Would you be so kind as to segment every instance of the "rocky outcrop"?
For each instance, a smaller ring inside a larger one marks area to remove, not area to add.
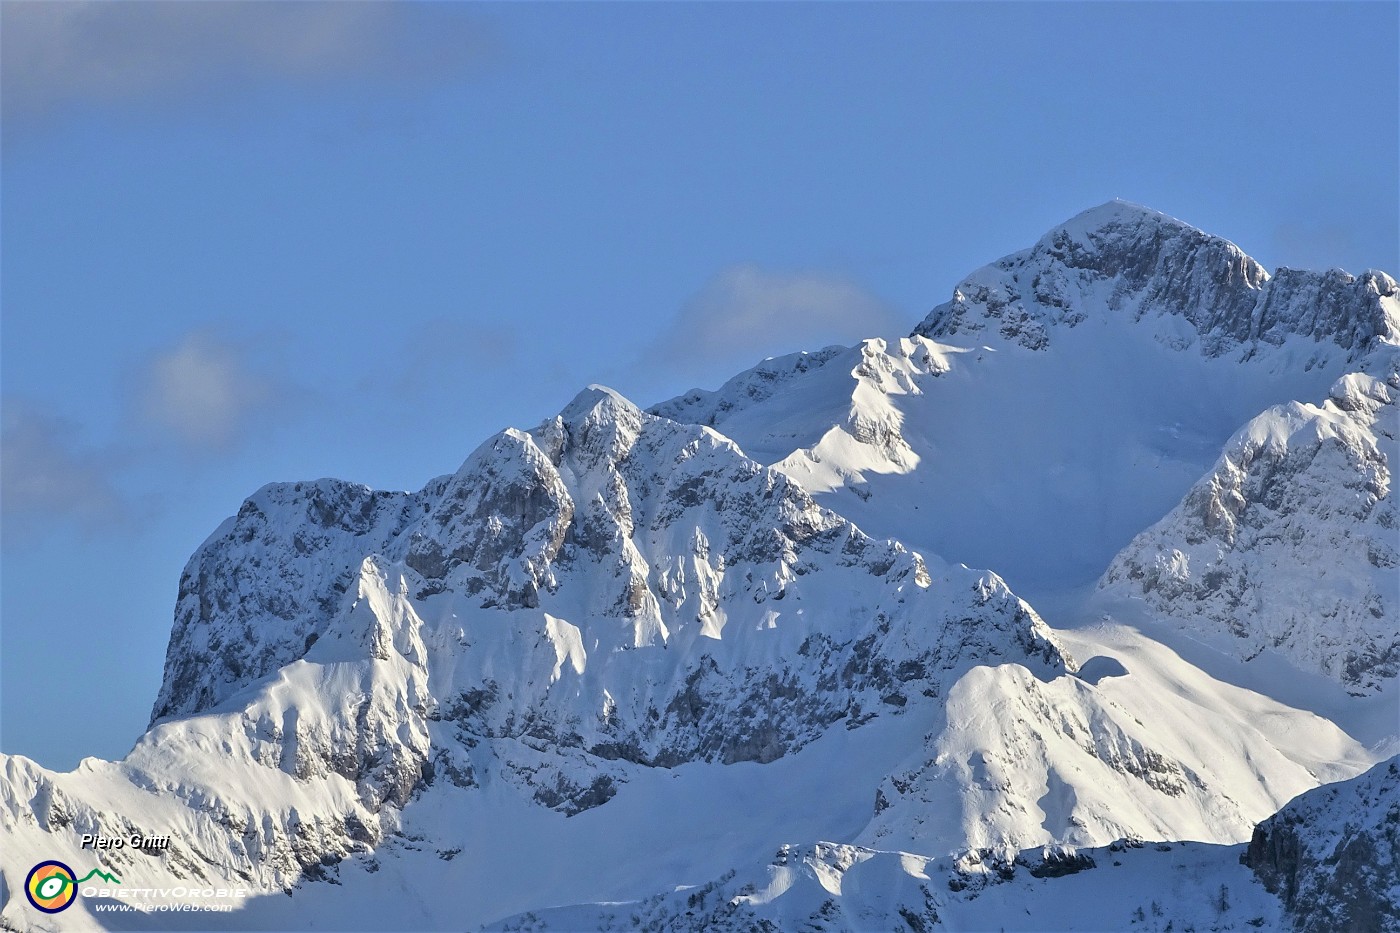
[[[153,709],[152,721],[210,708],[239,688],[269,674],[305,653],[341,610],[344,595],[353,588],[362,558],[393,537],[422,510],[416,496],[374,490],[359,484],[325,479],[265,486],[245,501],[236,516],[225,521],[192,557],[182,573],[162,685]]]
[[[1340,379],[1320,406],[1295,402],[1270,409],[1247,424],[1231,440],[1216,465],[1165,518],[1135,538],[1114,560],[1099,584],[1103,590],[1140,596],[1156,611],[1182,627],[1207,634],[1228,634],[1239,657],[1251,658],[1267,648],[1279,652],[1303,668],[1328,674],[1358,693],[1375,692],[1400,672],[1400,635],[1396,625],[1400,527],[1391,471],[1400,451],[1400,378],[1392,372],[1386,380],[1360,372]]]
[[[1325,786],[1303,794],[1257,827],[1242,861],[1251,868],[1269,890],[1281,897],[1299,932],[1306,933],[1389,933],[1400,929],[1400,758],[1394,758],[1349,781]]]

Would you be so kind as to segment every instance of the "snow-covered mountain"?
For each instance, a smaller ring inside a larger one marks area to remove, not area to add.
[[[711,392],[694,391],[652,409],[668,417],[710,425],[806,485],[822,501],[873,534],[895,536],[916,550],[993,568],[1033,602],[1102,580],[1115,596],[1131,590],[1193,632],[1231,632],[1242,658],[1274,649],[1363,693],[1394,678],[1397,662],[1396,514],[1388,477],[1396,446],[1400,361],[1400,287],[1386,274],[1312,273],[1285,269],[1272,276],[1235,246],[1152,210],[1112,201],[1051,230],[1035,246],[976,271],[907,337],[769,360]]]
[[[1400,674],[1400,591],[1400,526],[1389,465],[1400,462],[1400,375],[1383,380],[1364,372],[1340,378],[1320,405],[1296,402],[1274,407],[1248,422],[1230,441],[1216,465],[1165,518],[1140,535],[1114,559],[1100,585],[1104,590],[1122,590],[1145,599],[1154,611],[1205,637],[1226,632],[1238,639],[1234,649],[1248,657],[1268,648],[1283,653],[1302,668],[1324,672],[1358,691],[1378,690]]]
[[[433,481],[417,495],[391,495],[333,482],[266,487],[253,497],[193,558],[185,574],[156,718],[200,712],[304,656],[357,608],[346,600],[356,577],[391,577],[412,625],[454,629],[459,644],[450,663],[439,649],[420,661],[433,667],[431,690],[441,710],[475,735],[527,735],[608,758],[664,767],[692,760],[769,761],[803,745],[839,719],[858,721],[907,703],[910,695],[937,695],[947,674],[974,663],[1023,662],[1049,678],[1073,668],[1041,621],[993,575],[926,562],[896,542],[872,540],[848,521],[815,504],[800,484],[745,457],[733,443],[709,429],[649,416],[612,391],[594,386],[534,432],[506,431],[478,449],[456,474]]]
[[[1056,339],[1052,334],[1091,323],[1105,316],[1127,318],[1147,328],[1158,341],[1176,348],[1195,348],[1202,356],[1243,358],[1302,339],[1314,342],[1313,365],[1358,361],[1379,342],[1393,342],[1400,329],[1397,283],[1390,276],[1372,270],[1357,278],[1337,269],[1322,273],[1282,268],[1273,276],[1238,247],[1163,214],[1122,201],[1113,201],[1085,212],[1047,233],[1035,246],[980,269],[960,283],[950,301],[934,309],[914,333],[936,339],[974,334],[979,342],[1008,341],[1029,349],[1045,349]]]
[[[419,492],[385,492],[335,480],[266,485],[215,531],[185,568],[152,727],[126,758],[56,775],[21,757],[0,757],[0,929],[131,928],[166,918],[108,911],[124,894],[84,896],[61,916],[36,913],[21,893],[30,866],[48,858],[154,889],[248,887],[234,911],[199,916],[217,928],[606,928],[880,928],[1029,924],[1022,910],[1047,877],[1073,897],[1043,913],[1084,929],[1120,926],[1097,907],[1076,920],[1069,901],[1103,902],[1151,930],[1176,885],[1216,876],[1231,890],[1189,917],[1284,923],[1302,915],[1257,861],[1261,884],[1238,857],[1258,825],[1296,795],[1361,773],[1394,745],[1375,724],[1397,683],[1396,519],[1389,470],[1396,452],[1398,291],[1388,276],[1266,272],[1232,245],[1148,210],[1116,202],[1074,218],[1031,248],[973,274],[909,336],[769,360],[712,392],[693,392],[645,411],[611,390],[593,386],[536,429],[503,431]],[[81,834],[168,836],[166,851],[83,849]],[[1120,860],[1119,883],[1095,881]]]

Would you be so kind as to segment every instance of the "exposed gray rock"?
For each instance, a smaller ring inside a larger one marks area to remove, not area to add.
[[[355,782],[367,807],[399,806],[436,775],[462,787],[475,784],[475,768],[451,746],[519,742],[570,762],[533,761],[512,770],[540,804],[572,814],[609,800],[620,778],[609,762],[667,768],[694,761],[769,763],[805,746],[839,721],[851,727],[939,696],[951,675],[975,663],[1019,662],[1048,678],[1073,668],[1042,623],[993,575],[946,567],[933,579],[922,559],[895,542],[872,540],[848,521],[817,505],[798,482],[756,463],[714,430],[649,415],[608,390],[593,387],[534,432],[507,431],[478,448],[455,475],[434,480],[418,493],[385,494],[334,482],[266,487],[202,547],[186,573],[157,717],[200,712],[297,659],[365,658],[409,666],[424,681],[416,708],[347,710],[331,724],[259,723],[257,753],[298,778],[334,773]],[[419,736],[430,719],[447,729],[436,741],[403,742],[391,717],[406,716]],[[452,679],[427,679],[425,636],[440,659],[453,656]],[[471,617],[466,627],[424,626],[417,614],[431,605],[436,618]],[[834,606],[825,597],[835,586],[844,598]]]
[[[1400,758],[1392,758],[1351,781],[1327,785],[1297,797],[1274,816],[1259,824],[1242,859],[1273,893],[1279,894],[1301,933],[1390,933],[1400,929]]]
[[[1400,451],[1400,377],[1392,371],[1387,380],[1357,372],[1338,381],[1322,405],[1290,403],[1260,414],[1234,436],[1214,468],[1193,486],[1177,508],[1132,541],[1114,560],[1100,582],[1100,589],[1141,597],[1157,612],[1192,631],[1233,636],[1238,655],[1249,660],[1267,648],[1282,653],[1299,666],[1332,676],[1357,693],[1375,692],[1400,672],[1400,586],[1400,525],[1391,469]]]

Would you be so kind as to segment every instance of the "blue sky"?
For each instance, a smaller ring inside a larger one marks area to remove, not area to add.
[[[1140,202],[1232,239],[1267,266],[1400,270],[1396,4],[221,4],[4,3],[0,173],[0,494],[1,748],[65,770],[85,755],[121,757],[143,729],[159,683],[180,569],[196,546],[260,484],[328,475],[407,490],[455,467],[495,430],[539,423],[590,382],[604,382],[644,404],[722,380],[767,355],[908,330],[970,270],[1031,243],[1052,225],[1114,196]]]

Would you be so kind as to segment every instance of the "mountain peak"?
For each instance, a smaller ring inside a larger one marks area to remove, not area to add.
[[[101,867],[148,891],[224,890],[235,925],[537,928],[991,928],[1036,890],[1068,927],[1282,927],[1290,906],[1303,929],[1380,928],[1396,915],[1394,848],[1400,774],[1393,769],[1281,811],[1239,858],[1258,821],[1321,781],[1350,777],[1397,744],[1386,716],[1400,662],[1394,593],[1400,290],[1389,276],[1262,270],[1231,244],[1136,204],[1114,200],[1069,219],[1032,247],[973,273],[926,328],[975,338],[882,340],[768,360],[711,393],[694,392],[645,413],[613,389],[593,384],[531,430],[504,429],[417,492],[385,492],[331,479],[263,486],[199,548],[181,576],[155,723],[125,760],[56,775],[19,756],[0,755],[0,930],[44,929],[37,862]],[[1163,871],[1193,864],[1201,895],[1173,915]],[[168,841],[168,850],[92,852],[84,834]],[[113,906],[84,893],[64,925],[99,928]],[[999,573],[1046,596],[1063,635],[1011,591]],[[1095,594],[1082,587],[1107,565],[1122,572]],[[568,914],[535,909],[570,901],[599,902]]]
[[[639,408],[624,396],[609,387],[599,384],[591,384],[576,395],[560,412],[559,417],[567,425],[577,425],[586,422],[597,412],[610,414],[619,413],[639,413]]]
[[[951,300],[935,308],[913,333],[939,340],[965,334],[980,342],[996,336],[1030,350],[1045,350],[1058,333],[1092,320],[1146,325],[1157,340],[1176,351],[1194,347],[1209,358],[1238,353],[1243,358],[1300,337],[1321,345],[1309,351],[1319,358],[1341,349],[1349,360],[1357,360],[1379,341],[1395,340],[1397,310],[1388,304],[1387,277],[1281,270],[1275,278],[1236,245],[1162,213],[1127,201],[1114,200],[1090,209],[1053,228],[1033,246],[975,271],[958,285]]]
[[[639,407],[611,388],[595,384],[584,389],[554,418],[547,421],[530,433],[551,461],[558,464],[567,452],[595,466],[605,461],[615,461],[624,455],[638,440],[651,416],[645,415]]]
[[[1129,285],[1138,284],[1166,270],[1199,265],[1211,275],[1224,270],[1226,283],[1257,289],[1269,278],[1267,271],[1232,242],[1210,234],[1165,213],[1129,201],[1114,199],[1082,212],[1051,229],[1028,251],[1010,256],[993,265],[1003,267],[1022,256],[1040,266],[1051,263],[1110,278],[1128,278]]]
[[[1081,212],[1053,228],[1042,237],[1041,243],[1052,240],[1057,236],[1067,235],[1078,242],[1086,242],[1121,228],[1145,228],[1155,230],[1172,230],[1208,237],[1204,232],[1174,217],[1137,203],[1115,198]]]

